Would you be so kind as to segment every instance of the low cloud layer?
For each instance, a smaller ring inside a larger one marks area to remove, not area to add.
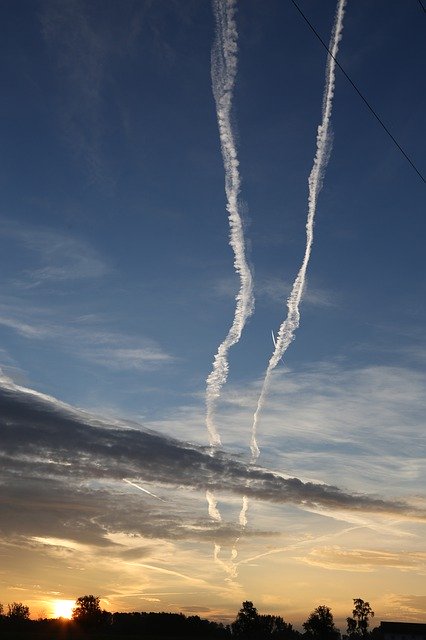
[[[126,477],[139,483],[155,483],[155,492],[167,500],[169,490],[180,488],[188,490],[209,490],[236,495],[249,495],[254,499],[280,504],[288,503],[306,508],[334,509],[398,515],[423,520],[426,514],[402,501],[385,500],[367,495],[349,493],[333,486],[302,481],[297,478],[287,478],[268,470],[247,465],[222,453],[212,456],[207,449],[170,438],[134,425],[105,420],[60,402],[52,398],[3,380],[0,390],[1,422],[0,430],[1,480],[4,487],[1,509],[5,516],[14,504],[20,504],[20,511],[37,509],[38,502],[50,503],[51,529],[59,537],[65,511],[68,515],[87,512],[90,516],[85,522],[93,524],[95,516],[105,520],[116,530],[129,530],[129,522],[137,522],[138,518],[128,518],[137,499],[140,508],[141,496],[136,490],[124,503],[111,488],[116,483],[125,486],[122,480]],[[150,520],[153,536],[181,537],[183,525],[174,519],[167,525],[164,518],[165,505],[150,497],[152,505]],[[115,502],[114,517],[101,515],[97,505],[105,505],[111,501]],[[1,517],[3,523],[11,522],[8,518]]]

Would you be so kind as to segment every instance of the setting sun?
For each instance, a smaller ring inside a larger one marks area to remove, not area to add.
[[[54,617],[58,618],[60,617],[70,619],[72,615],[72,611],[75,606],[75,602],[72,600],[56,600],[54,603]]]

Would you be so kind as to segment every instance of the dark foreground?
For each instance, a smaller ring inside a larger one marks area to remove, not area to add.
[[[99,605],[99,596],[82,596],[76,600],[76,607],[73,611],[73,619],[47,619],[31,620],[28,607],[19,602],[8,606],[7,615],[0,614],[0,640],[201,640],[342,640],[342,635],[335,625],[330,608],[324,605],[317,607],[303,624],[303,633],[298,632],[280,616],[259,614],[251,601],[244,602],[234,621],[229,626],[197,617],[173,613],[148,613],[144,612],[124,613],[112,613],[102,610]],[[359,598],[354,600],[353,617],[347,617],[347,635],[343,635],[343,640],[380,640],[382,634],[379,629],[369,630],[369,621],[375,615],[368,603]]]

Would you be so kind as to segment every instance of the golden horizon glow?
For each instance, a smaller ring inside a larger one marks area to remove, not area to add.
[[[54,616],[56,618],[63,618],[70,619],[72,615],[72,612],[75,607],[75,600],[55,600],[53,604]]]

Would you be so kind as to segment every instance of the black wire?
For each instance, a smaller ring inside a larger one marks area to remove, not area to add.
[[[333,58],[336,64],[370,111],[409,163],[424,183],[426,183],[426,180],[422,174],[395,138],[379,116],[355,84],[337,59],[332,53],[318,32],[298,5],[295,0],[290,0],[305,21],[331,57]]]
[[[423,12],[426,13],[426,9],[422,2],[422,0],[418,0],[419,3],[421,8],[422,8]]]

